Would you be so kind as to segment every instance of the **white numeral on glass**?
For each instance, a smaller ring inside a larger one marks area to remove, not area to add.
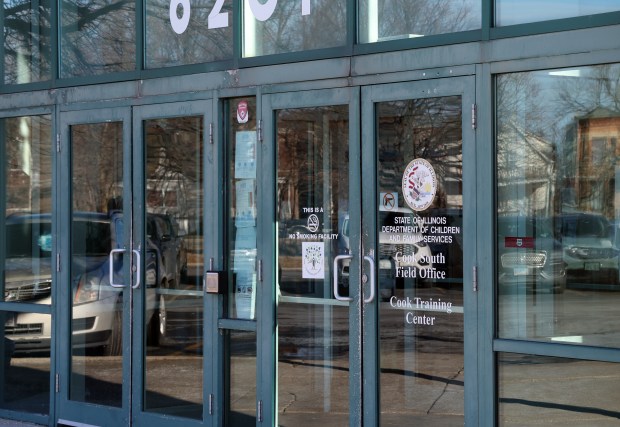
[[[250,7],[255,18],[260,21],[265,21],[269,19],[273,14],[278,0],[267,0],[264,4],[257,0],[248,0]]]
[[[228,27],[229,23],[228,18],[228,12],[221,12],[225,0],[216,0],[216,2],[213,9],[208,16],[208,29],[220,28],[224,28]]]
[[[169,12],[170,22],[173,29],[177,34],[182,34],[187,28],[189,23],[190,17],[190,0],[171,0]],[[179,5],[182,7],[182,14],[181,18],[178,17],[177,12]]]
[[[311,4],[311,0],[302,0],[302,15],[310,15]]]

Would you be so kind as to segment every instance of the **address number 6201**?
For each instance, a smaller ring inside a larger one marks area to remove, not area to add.
[[[191,9],[190,0],[171,0],[169,11],[170,22],[173,30],[178,34],[184,33],[189,25]],[[251,11],[255,18],[260,21],[266,21],[272,16],[275,10],[278,0],[267,0],[261,3],[261,0],[247,0]],[[215,4],[208,16],[208,20],[207,25],[208,29],[224,28],[229,26],[229,13],[222,11],[225,0],[215,0]],[[310,0],[301,0],[302,15],[310,15]],[[179,17],[178,10],[181,7],[181,13]]]

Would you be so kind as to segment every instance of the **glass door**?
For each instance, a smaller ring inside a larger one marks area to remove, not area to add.
[[[276,170],[276,175],[267,177],[275,191],[267,221],[275,225],[269,229],[275,237],[275,249],[263,240],[259,253],[278,253],[277,260],[266,269],[266,283],[274,283],[275,287],[263,288],[268,305],[263,307],[264,312],[273,311],[275,300],[275,323],[265,325],[263,330],[276,332],[275,340],[261,339],[265,346],[262,357],[276,362],[263,374],[266,379],[276,378],[276,391],[266,390],[262,396],[277,395],[275,402],[263,402],[264,411],[263,420],[267,425],[294,426],[349,425],[361,425],[360,303],[359,290],[359,235],[342,232],[348,228],[360,228],[359,143],[357,126],[359,92],[355,88],[268,95],[263,97],[265,134],[263,171]],[[275,169],[270,162],[275,158]]]
[[[71,315],[60,315],[59,383],[60,401],[57,416],[58,423],[68,425],[175,425],[203,425],[207,412],[204,395],[211,393],[212,376],[204,356],[205,343],[212,332],[203,318],[208,302],[202,287],[203,260],[214,248],[204,236],[211,232],[211,226],[205,223],[205,184],[210,173],[204,166],[204,159],[209,153],[207,122],[211,117],[211,100],[174,104],[107,110],[68,112],[61,115],[62,198],[61,219],[61,247],[58,267],[65,282],[73,285],[61,289],[61,311]],[[188,264],[188,251],[198,252],[199,265]]]
[[[478,425],[476,406],[465,402],[476,402],[477,316],[476,290],[472,278],[476,258],[475,231],[476,226],[474,132],[471,115],[474,108],[474,81],[473,77],[364,87],[362,93],[363,172],[361,179],[363,205],[362,238],[362,254],[375,264],[365,263],[363,277],[363,332],[364,424],[387,426],[423,425]]]

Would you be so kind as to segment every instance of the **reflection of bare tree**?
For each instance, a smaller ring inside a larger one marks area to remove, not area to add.
[[[566,118],[558,129],[558,134],[564,141],[564,148],[570,159],[563,167],[562,173],[567,185],[571,187],[574,199],[573,203],[576,209],[599,212],[610,218],[617,215],[615,204],[616,182],[616,171],[620,154],[618,142],[620,138],[620,65],[603,65],[601,66],[583,68],[576,72],[570,73],[556,80],[554,104],[556,116]]]
[[[278,115],[278,171],[280,206],[286,205],[292,218],[296,219],[303,218],[308,214],[303,212],[303,208],[321,207],[331,220],[336,220],[338,208],[342,210],[344,201],[338,199],[348,192],[348,120],[346,120],[346,110],[342,107],[324,107],[315,109],[283,110]]]
[[[272,54],[342,46],[346,41],[346,0],[333,0],[321,2],[313,2],[311,14],[303,16],[301,12],[300,1],[296,0],[279,1],[273,16],[265,22],[256,21],[256,33],[246,35],[246,42],[255,41],[258,45],[256,50],[262,54]]]
[[[440,34],[462,31],[480,28],[480,9],[479,4],[468,0],[381,0],[364,0],[360,9],[361,17],[360,23],[362,34],[366,34],[368,30],[366,26],[378,25],[378,37],[379,41],[383,40]],[[376,17],[370,15],[368,11],[370,5],[378,1]],[[372,20],[379,20],[375,25]]]
[[[401,175],[410,161],[416,158],[424,158],[432,164],[438,178],[439,186],[435,207],[441,208],[452,207],[462,207],[461,189],[462,175],[462,140],[461,117],[461,97],[438,97],[440,98],[417,99],[384,103],[379,105],[379,145],[380,160],[379,180],[382,191],[393,191],[400,186]]]
[[[51,78],[50,71],[51,45],[50,38],[50,10],[49,1],[32,2],[28,0],[5,0],[3,4],[4,12],[3,20],[4,40],[4,61],[5,83],[11,84],[45,80]]]
[[[123,130],[121,121],[97,124],[75,125],[71,127],[73,191],[73,210],[78,211],[98,212],[107,213],[110,206],[110,200],[122,197],[123,169]]]
[[[51,212],[52,204],[51,195],[52,165],[51,122],[50,116],[34,116],[3,119],[4,131],[3,140],[6,156],[5,162],[6,170],[6,213],[21,212]]]
[[[224,28],[208,28],[208,18],[214,7],[216,0],[192,0],[189,26],[183,34],[177,34],[173,31],[170,23],[169,14],[170,0],[149,0],[146,4],[147,13],[146,24],[147,28],[146,37],[146,52],[147,68],[151,68],[208,62],[233,58],[233,31],[232,0],[226,0],[220,13],[228,13],[229,26]]]
[[[61,50],[62,56],[61,67],[63,76],[79,76],[135,70],[135,47],[136,41],[135,18],[135,2],[131,0],[91,0],[87,1],[71,0],[62,1],[61,26]]]

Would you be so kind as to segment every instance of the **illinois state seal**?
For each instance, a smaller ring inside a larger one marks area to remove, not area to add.
[[[404,198],[408,206],[415,211],[425,211],[432,203],[436,193],[437,185],[437,181],[434,169],[428,161],[419,158],[411,161],[404,170],[402,181],[402,189]]]

